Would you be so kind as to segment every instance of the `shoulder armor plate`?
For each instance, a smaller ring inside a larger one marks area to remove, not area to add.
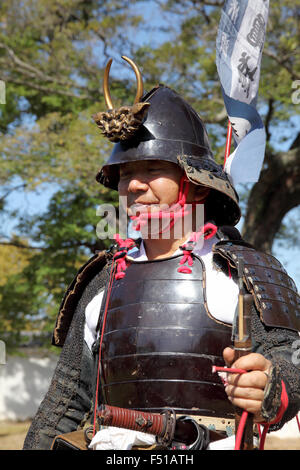
[[[69,327],[71,323],[76,306],[85,288],[92,278],[104,268],[108,260],[108,256],[106,251],[101,251],[88,260],[80,269],[72,282],[68,288],[64,296],[60,306],[52,338],[52,344],[56,346],[63,346]]]
[[[282,327],[297,331],[300,331],[300,298],[297,292],[296,286],[293,280],[287,273],[280,262],[272,255],[257,251],[252,246],[242,242],[232,241],[225,240],[214,245],[213,252],[218,255],[226,259],[230,264],[231,268],[237,269],[238,256],[242,256],[244,261],[244,282],[249,292],[253,295],[256,306],[260,313],[261,319],[265,325],[273,327]]]

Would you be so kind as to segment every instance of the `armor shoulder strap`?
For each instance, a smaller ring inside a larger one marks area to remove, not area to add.
[[[108,261],[108,256],[106,251],[101,251],[88,260],[79,270],[67,290],[60,305],[55,327],[53,331],[52,340],[53,345],[62,347],[65,341],[73,316],[77,304],[85,288],[95,275],[102,271]]]
[[[242,241],[236,241],[224,240],[215,244],[213,248],[213,253],[220,256],[228,261],[232,269],[237,269],[238,256],[242,256],[244,263],[244,282],[248,290],[253,296],[257,308],[260,313],[261,321],[266,325],[272,327],[281,327],[290,329],[296,331],[300,331],[300,298],[297,292],[296,286],[293,280],[287,273],[280,262],[272,255],[257,251],[254,247]]]

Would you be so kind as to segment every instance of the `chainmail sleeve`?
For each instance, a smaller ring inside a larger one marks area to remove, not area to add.
[[[92,406],[93,392],[94,358],[84,340],[85,308],[94,296],[103,289],[107,279],[106,268],[101,273],[97,274],[86,287],[76,307],[70,327],[48,391],[39,408],[34,418],[25,440],[23,450],[34,449],[49,450],[53,440],[56,435],[73,431],[80,429],[80,425],[85,416],[89,414]]]
[[[299,335],[297,332],[284,328],[268,327],[260,320],[260,316],[255,307],[253,307],[252,323],[253,351],[261,354],[271,361],[274,367],[271,377],[271,381],[268,388],[268,392],[263,403],[263,415],[270,420],[275,416],[280,406],[281,384],[281,380],[283,380],[287,391],[288,399],[288,406],[280,422],[270,426],[270,431],[274,431],[280,429],[287,422],[294,418],[300,409],[300,360],[295,357],[295,346],[298,344],[299,349]]]

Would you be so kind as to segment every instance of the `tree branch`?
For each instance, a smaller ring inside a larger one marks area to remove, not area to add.
[[[20,59],[15,53],[12,49],[2,42],[0,42],[0,48],[4,48],[7,52],[11,60],[14,64],[18,66],[24,71],[31,72],[31,76],[35,76],[39,78],[43,81],[48,81],[53,82],[55,81],[56,83],[64,86],[69,84],[69,82],[65,80],[61,80],[48,75],[42,72],[38,69],[30,64],[27,63]]]
[[[300,131],[297,136],[293,142],[290,148],[290,150],[298,148],[300,148]]]
[[[291,75],[291,76],[294,80],[299,79],[300,79],[300,75],[296,73],[295,72],[289,64],[287,64],[287,61],[290,57],[290,55],[280,57],[280,55],[276,55],[271,51],[268,49],[264,49],[262,53],[273,59],[277,62],[277,64],[286,69]]]
[[[4,48],[7,52],[10,58],[12,63],[16,66],[12,71],[16,72],[25,76],[31,79],[35,78],[43,82],[49,82],[55,85],[58,85],[69,88],[73,87],[79,90],[87,91],[87,87],[73,83],[70,83],[70,80],[63,79],[46,74],[32,65],[25,62],[18,57],[12,49],[2,42],[0,42],[0,48]],[[95,90],[89,90],[89,95],[84,94],[80,96],[76,94],[66,90],[53,89],[31,82],[33,81],[27,82],[19,81],[9,76],[9,81],[13,82],[13,83],[27,86],[29,88],[33,88],[39,91],[45,92],[55,93],[71,97],[75,97],[81,99],[90,99],[94,98],[95,94]],[[6,61],[2,60],[1,61],[5,68],[9,68]]]
[[[225,0],[218,0],[214,1],[206,0],[201,0],[201,4],[202,4],[206,6],[223,7],[223,6],[225,2]]]
[[[5,246],[13,246],[18,248],[34,250],[40,250],[43,248],[24,244],[20,242],[12,241],[5,242],[0,240],[0,245]]]
[[[223,6],[225,2],[225,0],[218,0],[220,1],[216,0],[217,1],[202,0],[202,3],[205,5],[210,6],[223,7]]]
[[[274,110],[274,99],[272,98],[271,97],[268,101],[268,112],[266,116],[265,122],[266,138],[267,142],[269,141],[271,137],[271,133],[269,128],[272,117]]]
[[[28,83],[28,82],[22,80],[18,80],[14,78],[10,77],[9,81],[17,85],[25,86],[28,88],[35,89],[35,90],[43,92],[49,95],[50,94],[56,94],[69,97],[76,98],[82,100],[88,100],[95,99],[95,96],[96,90],[93,95],[80,95],[66,90],[62,90],[48,87],[36,84],[32,82]],[[0,79],[1,79],[5,81],[5,77],[0,77]],[[99,93],[98,89],[96,93]]]
[[[20,185],[19,185],[15,187],[8,189],[6,193],[0,197],[0,205],[5,200],[7,196],[8,196],[14,191],[19,189],[23,189],[28,185],[25,183]]]

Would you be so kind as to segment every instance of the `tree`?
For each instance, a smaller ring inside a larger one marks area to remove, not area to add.
[[[16,245],[0,245],[0,286],[1,290],[0,295],[0,303],[6,304],[5,293],[7,288],[14,278],[18,278],[18,277],[28,265],[30,261],[30,250],[26,249],[27,241],[25,240],[19,240],[18,237],[12,235],[11,242]],[[21,328],[25,330],[29,323],[22,313],[19,309],[13,308],[13,314],[11,315],[9,311],[1,309],[0,312],[0,331],[3,331],[9,334],[9,337],[19,338],[18,332]],[[14,292],[23,293],[23,299],[24,297],[24,285],[20,283],[14,287]],[[20,242],[23,248],[17,247]],[[32,323],[30,320],[30,327],[32,327]],[[9,302],[12,304],[13,300]]]
[[[266,107],[265,116],[265,123],[268,146],[263,169],[258,183],[253,187],[249,197],[243,232],[249,241],[262,250],[270,252],[277,234],[284,229],[282,223],[285,216],[300,204],[300,140],[299,123],[298,130],[293,132],[294,138],[288,151],[278,151],[278,142],[276,135],[281,125],[286,126],[286,132],[293,122],[288,119],[294,115],[299,115],[299,102],[293,88],[300,85],[297,81],[300,77],[299,28],[300,8],[300,2],[271,2],[271,14],[267,34],[267,39],[264,51],[264,57],[260,92]]]
[[[262,171],[259,182],[253,187],[248,200],[248,206],[243,231],[249,242],[257,246],[262,250],[271,253],[274,240],[282,227],[282,221],[288,212],[299,205],[300,201],[300,146],[292,146],[288,152],[276,152],[267,151],[265,161],[265,169]]]
[[[25,320],[34,318],[50,331],[63,292],[80,264],[97,250],[108,246],[110,241],[97,239],[95,228],[99,220],[96,214],[97,205],[110,202],[117,206],[116,194],[95,183],[95,176],[113,146],[100,135],[90,116],[105,109],[101,88],[104,66],[110,56],[114,58],[110,79],[110,88],[115,106],[131,103],[135,94],[134,74],[119,57],[123,53],[133,58],[141,67],[147,91],[158,82],[164,82],[182,94],[199,112],[207,124],[216,158],[220,163],[223,159],[227,120],[215,64],[215,41],[223,1],[169,0],[108,0],[99,1],[93,0],[3,0],[0,7],[0,78],[6,82],[6,105],[0,105],[1,158],[0,179],[2,186],[1,213],[10,216],[7,199],[16,192],[42,191],[46,184],[58,187],[46,211],[33,217],[15,212],[18,234],[28,240],[31,251],[28,264],[20,272],[10,275],[0,289],[0,308],[12,317],[16,313]],[[300,203],[299,180],[299,137],[288,152],[278,150],[287,134],[281,132],[282,121],[288,123],[291,132],[291,119],[298,111],[292,100],[293,86],[300,77],[299,44],[299,22],[300,0],[273,0],[271,4],[267,38],[263,56],[258,107],[265,122],[268,143],[264,168],[259,181],[251,190],[248,206],[245,210],[244,237],[260,248],[271,252],[274,239],[282,232],[282,222],[285,214]],[[3,232],[0,238],[3,244],[16,245],[16,241]],[[20,249],[29,249],[20,238],[17,242]],[[24,322],[15,326],[20,329]]]

